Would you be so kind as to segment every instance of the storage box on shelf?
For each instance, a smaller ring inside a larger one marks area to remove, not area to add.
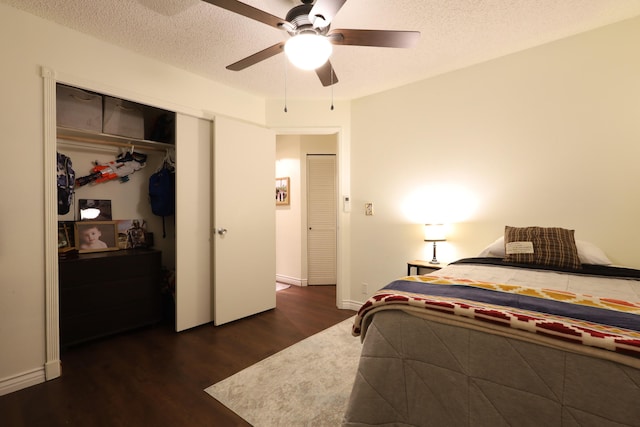
[[[110,138],[115,141],[130,142],[147,142],[175,145],[176,113],[171,111],[118,98],[88,91],[58,83],[57,88],[57,122],[59,138],[70,136],[77,140],[83,132],[94,141],[98,138]]]
[[[113,97],[105,96],[104,100],[102,132],[106,134],[118,135],[138,139],[144,139],[145,135],[144,115],[143,110],[141,105],[136,103]]]
[[[56,103],[57,125],[64,127],[78,129],[98,133],[102,131],[103,120],[102,107],[102,96],[98,94],[69,86],[58,84],[56,94]]]

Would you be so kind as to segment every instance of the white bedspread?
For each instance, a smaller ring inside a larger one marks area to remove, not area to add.
[[[516,285],[523,285],[540,288],[549,288],[601,297],[616,298],[631,302],[640,302],[640,280],[606,277],[597,277],[575,274],[558,273],[545,270],[531,270],[518,268],[500,267],[492,265],[453,264],[428,274],[432,276],[444,276],[460,278],[471,278],[475,280]]]

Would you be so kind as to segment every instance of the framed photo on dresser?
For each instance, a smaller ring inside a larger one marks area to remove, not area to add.
[[[119,250],[117,223],[116,221],[81,221],[75,223],[75,245],[80,253],[84,253]]]

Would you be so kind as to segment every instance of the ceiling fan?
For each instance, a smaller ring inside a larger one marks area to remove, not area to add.
[[[239,71],[285,51],[287,56],[294,64],[302,68],[315,70],[323,86],[331,86],[339,81],[328,59],[332,51],[332,45],[348,45],[378,47],[407,48],[415,46],[421,34],[415,31],[370,30],[358,29],[344,29],[330,30],[331,21],[347,0],[315,0],[301,0],[302,4],[292,8],[283,19],[236,0],[202,0],[214,5],[287,32],[292,37],[285,42],[280,42],[232,64],[226,67],[228,70]],[[299,53],[315,63],[305,65],[297,64],[296,47]],[[305,43],[316,43],[312,47]]]

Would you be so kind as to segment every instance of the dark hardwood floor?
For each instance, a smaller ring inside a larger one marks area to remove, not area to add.
[[[154,426],[248,426],[246,422],[204,392],[205,388],[303,339],[354,315],[354,311],[336,309],[336,286],[293,287],[277,292],[277,308],[221,326],[206,325],[179,333],[174,332],[173,325],[167,322],[159,325],[115,336],[67,349],[62,352],[62,376],[57,379],[0,397],[0,425],[9,427],[30,426]]]

